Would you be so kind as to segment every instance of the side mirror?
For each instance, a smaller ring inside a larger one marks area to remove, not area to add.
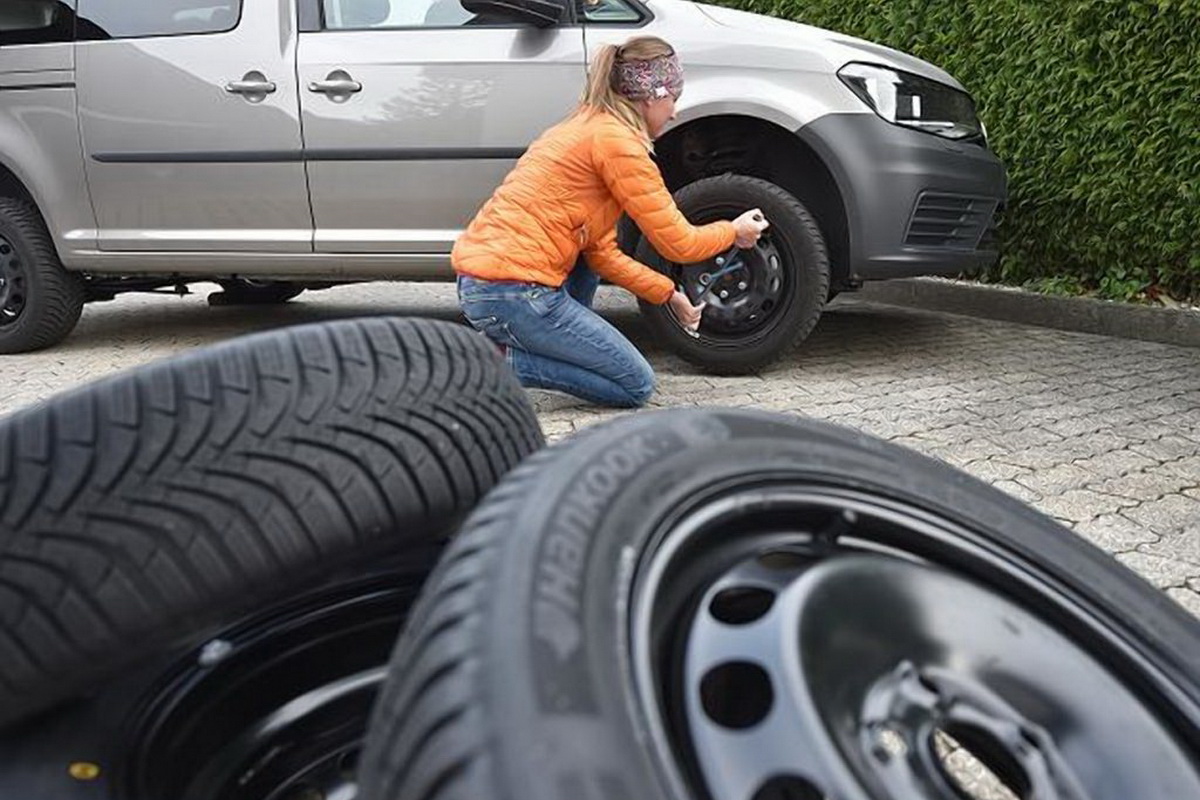
[[[560,0],[460,0],[462,7],[471,13],[489,18],[504,20],[513,20],[530,24],[542,28],[554,26],[563,21],[566,4]]]

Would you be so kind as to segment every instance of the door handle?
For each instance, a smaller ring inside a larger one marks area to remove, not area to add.
[[[268,94],[276,93],[277,87],[275,83],[266,79],[262,73],[257,71],[250,71],[241,80],[231,81],[225,84],[224,88],[227,93],[241,95],[254,102],[262,101]]]
[[[324,95],[352,95],[357,91],[362,91],[362,85],[356,80],[314,80],[308,86],[308,91],[318,91]]]
[[[254,94],[267,94],[274,93],[277,88],[275,82],[265,81],[233,81],[226,84],[225,90],[230,93],[247,95]]]
[[[362,91],[362,84],[354,80],[347,72],[340,70],[336,70],[328,75],[325,80],[310,82],[307,87],[309,91],[328,95],[332,97],[337,96],[344,96]]]

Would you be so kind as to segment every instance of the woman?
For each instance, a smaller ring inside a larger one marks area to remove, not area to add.
[[[704,305],[694,306],[665,276],[621,253],[616,242],[616,224],[622,212],[629,213],[659,254],[676,263],[698,263],[736,245],[751,248],[767,225],[756,208],[734,220],[693,227],[677,209],[651,156],[653,140],[673,117],[684,80],[675,51],[660,38],[639,36],[620,46],[604,45],[595,56],[582,102],[574,114],[536,140],[458,240],[452,254],[462,311],[470,323],[500,345],[523,386],[563,391],[595,403],[620,407],[641,407],[653,393],[654,375],[649,363],[628,340],[590,308],[600,276],[654,304],[668,304],[678,322],[691,330],[697,328]]]

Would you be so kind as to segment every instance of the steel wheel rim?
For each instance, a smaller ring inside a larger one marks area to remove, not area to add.
[[[819,800],[823,798],[971,798],[933,755],[927,733],[934,728],[953,735],[1022,798],[1092,798],[1091,774],[1079,775],[1090,746],[1096,753],[1112,743],[1092,727],[1072,736],[1029,711],[1028,702],[979,679],[974,669],[939,669],[920,653],[894,652],[888,669],[878,669],[869,681],[825,678],[827,695],[843,694],[838,707],[817,693],[811,677],[822,661],[800,646],[800,638],[829,624],[829,599],[864,575],[887,570],[943,596],[962,597],[963,586],[1028,625],[1030,618],[1084,665],[1124,692],[1120,701],[1106,700],[1108,716],[1139,720],[1140,747],[1158,752],[1182,785],[1200,791],[1196,757],[1200,710],[1122,634],[1098,619],[1080,636],[1068,636],[1052,621],[1077,620],[1083,610],[1041,576],[1010,559],[1006,564],[957,522],[869,494],[795,483],[764,488],[726,487],[660,531],[636,572],[630,606],[630,680],[637,691],[658,772],[675,795],[720,800]],[[1093,721],[1076,698],[1050,694],[1050,706],[1071,720]],[[743,615],[734,622],[718,617],[713,603],[723,592],[763,587],[771,598],[744,593],[719,611]],[[1115,784],[1142,779],[1137,759],[1105,764]],[[1035,591],[1036,604],[1017,601],[1007,590]],[[786,562],[768,569],[756,560],[768,551]],[[957,657],[978,657],[953,640],[945,651]],[[1041,676],[1018,673],[1025,689],[1040,686]],[[948,698],[950,713],[935,712],[935,700]],[[1017,653],[1001,665],[1022,665]],[[791,519],[808,527],[788,528]],[[1131,666],[1140,682],[1131,685]]]
[[[742,253],[746,266],[747,288],[739,291],[736,278],[727,282],[731,297],[723,300],[716,289],[703,299],[709,305],[702,318],[698,332],[703,343],[712,347],[732,349],[759,342],[780,326],[789,309],[788,292],[796,278],[786,266],[799,257],[769,228],[755,247]],[[693,298],[704,287],[700,276],[716,274],[721,268],[713,258],[696,264],[683,265],[668,261],[652,251],[658,270],[668,275],[676,284],[688,287]],[[732,219],[746,209],[722,203],[707,206],[688,216],[694,224],[699,225],[714,221]]]
[[[18,320],[26,305],[27,291],[27,277],[25,268],[16,250],[7,238],[0,236],[0,326],[12,324]]]
[[[688,288],[690,296],[697,296],[702,290],[709,289],[703,299],[707,306],[700,329],[701,334],[731,342],[740,342],[757,337],[777,324],[788,279],[783,268],[783,257],[778,246],[769,235],[765,234],[754,247],[738,253],[742,267],[734,272],[720,275],[725,264],[715,262],[720,256],[698,264],[673,267],[676,281]]]
[[[386,678],[388,656],[420,580],[387,578],[347,586],[280,608],[208,643],[164,680],[136,716],[123,775],[121,796],[147,800],[165,797],[194,800],[353,800],[359,794],[355,771],[373,700]]]

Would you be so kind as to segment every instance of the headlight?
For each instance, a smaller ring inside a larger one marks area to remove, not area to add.
[[[914,128],[951,139],[961,139],[983,136],[983,127],[976,113],[974,102],[968,94],[947,85],[909,73],[870,64],[849,63],[838,72],[840,79],[881,117],[890,123]]]

